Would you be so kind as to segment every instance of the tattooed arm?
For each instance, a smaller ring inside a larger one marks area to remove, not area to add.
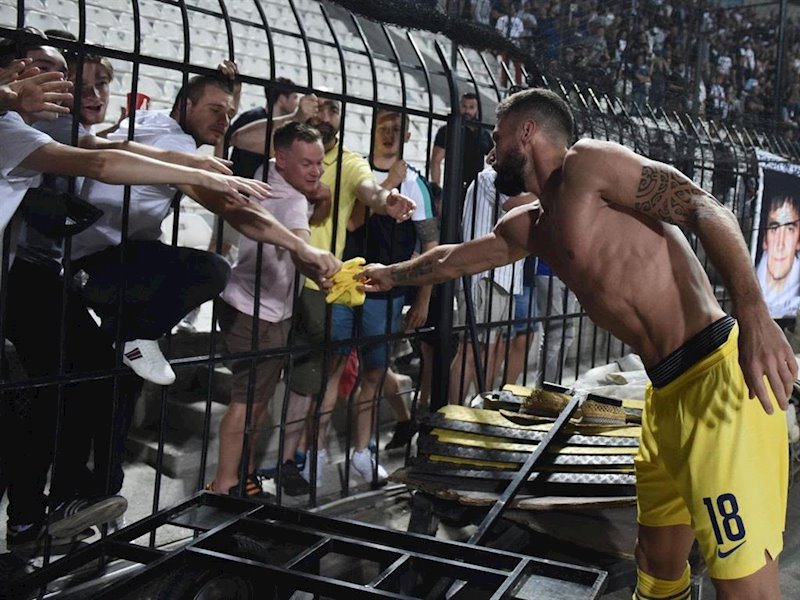
[[[771,412],[772,403],[768,396],[764,382],[766,376],[782,408],[786,408],[794,379],[797,375],[797,364],[783,333],[772,320],[763,299],[746,244],[735,216],[710,195],[673,167],[638,155],[616,144],[583,139],[571,149],[565,161],[563,178],[568,186],[577,186],[578,193],[597,194],[609,203],[622,205],[662,221],[687,227],[697,235],[708,257],[722,278],[732,300],[734,316],[738,319],[740,327],[739,345],[741,366],[752,397],[757,396],[767,412]]]
[[[529,253],[523,242],[528,239],[528,224],[535,220],[539,213],[539,206],[522,206],[508,213],[498,223],[493,232],[480,238],[459,244],[439,245],[410,260],[387,266],[377,264],[368,266],[355,277],[364,283],[364,290],[368,292],[384,292],[396,286],[418,286],[439,283],[466,275],[474,274],[505,265],[525,257]]]

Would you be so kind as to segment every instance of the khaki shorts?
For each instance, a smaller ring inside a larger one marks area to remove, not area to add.
[[[750,399],[738,361],[738,326],[734,326],[725,343],[666,386],[656,389],[648,386],[643,417],[641,446],[635,461],[637,481],[638,522],[646,526],[691,525],[703,552],[710,576],[717,579],[735,579],[751,575],[765,565],[765,552],[776,560],[783,547],[788,484],[788,440],[785,414],[780,409],[768,416],[757,399]]]
[[[254,369],[253,403],[269,401],[273,395],[282,369],[285,363],[285,355],[270,358],[248,359],[232,361],[231,370],[233,374],[231,386],[231,403],[246,403],[248,398],[248,389],[251,373]],[[252,340],[253,317],[238,310],[221,300],[219,304],[219,322],[225,343],[230,353],[248,353],[253,351]],[[277,323],[259,320],[257,338],[258,350],[278,349],[285,348],[290,327],[290,318]]]
[[[476,324],[506,322],[514,318],[512,310],[513,304],[513,296],[503,288],[489,279],[484,278],[479,281],[473,298],[474,312]],[[462,288],[457,295],[458,310],[455,325],[465,325],[467,321],[466,299]],[[489,329],[489,340],[493,341],[507,329],[500,324]],[[484,340],[486,328],[478,328],[478,340]]]
[[[296,310],[294,324],[293,346],[311,346],[315,350],[293,353],[293,361],[288,374],[289,379],[288,386],[295,393],[307,396],[317,394],[321,392],[323,378],[323,355],[321,348],[324,343],[326,323],[326,292],[304,287],[296,303]]]

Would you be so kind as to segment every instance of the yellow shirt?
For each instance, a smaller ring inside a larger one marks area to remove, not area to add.
[[[335,196],[336,188],[337,161],[339,149],[338,143],[324,155],[324,173],[320,181],[330,188],[333,199],[330,215],[320,224],[311,226],[311,230],[309,242],[314,247],[332,251],[337,257],[341,259],[344,249],[347,226],[354,206],[357,201],[356,188],[366,179],[374,180],[374,176],[367,160],[358,154],[343,147],[341,166],[341,186],[338,197]],[[336,213],[337,225],[336,243],[334,248],[333,241],[333,223],[334,213]],[[307,278],[304,286],[314,289],[319,289],[317,285]]]

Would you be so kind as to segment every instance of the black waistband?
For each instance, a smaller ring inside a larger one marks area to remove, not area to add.
[[[720,347],[727,339],[735,323],[733,318],[727,315],[713,323],[695,335],[653,367],[646,371],[654,388],[664,387],[679,377],[700,360]]]

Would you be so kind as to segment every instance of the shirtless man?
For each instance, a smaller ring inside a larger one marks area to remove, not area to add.
[[[572,145],[573,119],[568,105],[552,92],[534,88],[511,96],[498,106],[492,160],[497,173],[497,189],[512,195],[526,189],[540,198],[540,204],[523,205],[505,215],[490,235],[462,244],[440,246],[412,260],[390,266],[370,265],[359,275],[366,291],[385,291],[396,285],[437,283],[507,264],[533,253],[542,257],[577,296],[591,319],[640,353],[653,385],[648,389],[640,450],[636,460],[639,534],[637,546],[638,580],[634,598],[690,598],[688,556],[694,537],[698,537],[719,599],[779,599],[778,556],[782,548],[787,486],[787,435],[784,415],[773,406],[785,409],[797,371],[794,355],[763,301],[742,235],[733,214],[673,167],[644,158],[617,144],[585,139]],[[738,324],[721,310],[707,277],[677,224],[695,232],[729,290]]]

